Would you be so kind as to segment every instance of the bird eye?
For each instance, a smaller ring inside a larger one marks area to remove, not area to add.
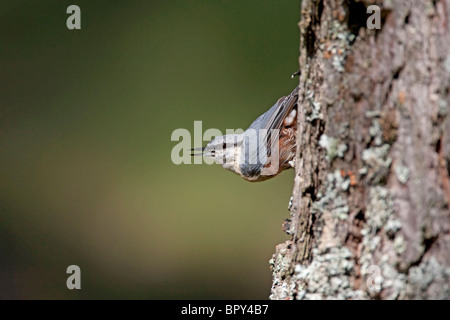
[[[212,150],[211,152],[211,156],[214,157],[215,155],[215,150]]]
[[[226,149],[226,143],[224,140],[222,147],[224,149]]]

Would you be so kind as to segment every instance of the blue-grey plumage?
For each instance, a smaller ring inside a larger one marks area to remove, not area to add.
[[[295,155],[296,142],[297,116],[297,105],[299,90],[297,86],[290,95],[281,98],[267,111],[256,119],[243,134],[231,134],[217,137],[207,144],[203,151],[203,155],[212,158],[226,169],[231,171],[239,175],[248,181],[263,181],[275,176],[284,170],[292,167],[292,161]]]

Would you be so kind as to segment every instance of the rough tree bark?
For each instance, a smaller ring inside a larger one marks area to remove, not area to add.
[[[300,38],[300,64],[301,68],[296,169],[291,216],[284,226],[291,239],[277,246],[271,264],[273,282],[270,299],[450,299],[450,293],[450,86],[450,32],[449,28],[450,0],[303,0],[301,7]],[[374,4],[381,8],[381,29],[368,30],[367,25],[367,7]]]

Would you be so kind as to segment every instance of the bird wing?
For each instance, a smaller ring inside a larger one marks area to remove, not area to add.
[[[299,92],[299,86],[297,86],[289,95],[281,98],[265,113],[253,122],[249,129],[259,130],[264,129],[268,130],[265,139],[267,150],[270,155],[271,145],[271,141],[277,141],[279,134],[281,128],[284,120],[289,114],[295,105],[297,104]],[[272,136],[273,133],[277,136]]]
[[[267,159],[271,157],[272,146],[272,142],[278,142],[284,119],[286,118],[298,101],[299,87],[296,87],[291,93],[290,95],[280,98],[269,110],[255,120],[246,131],[244,135],[247,133],[250,138],[252,129],[259,135],[260,130],[263,130],[264,136],[261,135],[262,141],[265,145]],[[246,160],[239,166],[244,176],[253,176],[259,174],[264,166],[267,165],[267,161],[260,157],[259,151],[255,153],[255,146],[246,146],[244,149],[243,159]],[[258,147],[256,150],[260,150]]]
[[[280,129],[284,119],[290,112],[297,102],[298,100],[298,96],[299,86],[297,86],[291,93],[290,95],[280,98],[269,110],[259,117],[250,125],[248,129],[255,129],[253,130],[266,129],[268,130],[273,129]]]

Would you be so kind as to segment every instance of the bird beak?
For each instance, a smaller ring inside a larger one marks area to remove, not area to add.
[[[190,149],[191,153],[191,156],[202,156],[203,154],[203,152],[206,147],[205,145],[205,147],[195,148]],[[197,152],[200,151],[200,153],[194,153]]]

